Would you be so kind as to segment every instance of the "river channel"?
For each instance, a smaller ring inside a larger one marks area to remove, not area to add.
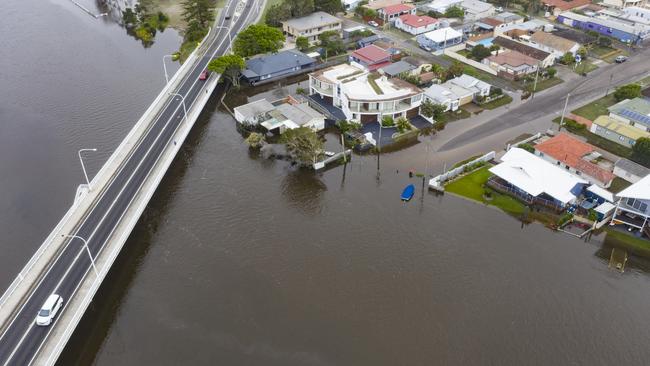
[[[425,167],[426,142],[384,155],[354,156],[351,163],[318,173],[298,170],[281,161],[262,160],[249,152],[231,117],[219,108],[216,96],[209,103],[149,205],[60,360],[61,365],[644,365],[650,361],[650,275],[648,262],[634,257],[623,274],[607,269],[609,252],[597,236],[586,242],[536,224],[524,225],[499,211],[450,195],[438,196],[421,189],[421,180],[408,177],[407,170]],[[84,181],[77,157],[78,148],[96,147],[100,151],[84,156],[90,175],[95,173],[164,85],[161,57],[177,49],[181,38],[172,28],[158,34],[155,43],[146,49],[109,18],[94,19],[66,0],[0,1],[0,134],[0,285],[6,287],[71,204],[76,185]],[[434,172],[467,156],[431,155],[429,168]],[[418,186],[414,200],[405,204],[398,199],[402,188],[410,182]],[[83,1],[92,10],[101,10],[94,1]]]

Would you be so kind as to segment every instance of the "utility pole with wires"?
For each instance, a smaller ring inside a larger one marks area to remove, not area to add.
[[[606,89],[605,96],[607,96],[609,92],[609,88],[610,89],[613,77],[613,73],[611,74],[610,75],[609,82],[607,87]]]
[[[565,115],[568,104],[569,99],[570,95],[570,92],[568,92],[566,97],[564,106],[559,124],[558,129],[558,131],[560,131],[563,125]]]

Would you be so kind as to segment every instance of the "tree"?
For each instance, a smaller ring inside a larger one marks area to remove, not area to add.
[[[547,68],[546,71],[546,73],[549,78],[553,78],[557,74],[557,70],[554,68]]]
[[[337,31],[327,31],[322,33],[318,36],[320,45],[322,47],[327,51],[327,57],[339,54],[346,51],[345,45]]]
[[[247,57],[263,53],[274,52],[278,51],[282,46],[285,40],[285,38],[281,30],[262,24],[252,24],[244,30],[240,32],[234,42],[234,53],[242,57]]]
[[[527,151],[531,153],[535,153],[535,149],[531,144],[525,143],[521,143],[523,144],[519,144],[517,147]]]
[[[283,2],[284,3],[275,4],[270,6],[265,16],[265,23],[270,26],[275,27],[279,27],[283,24],[280,23],[291,18],[291,9],[287,4]]]
[[[497,56],[498,55],[498,51],[502,48],[500,46],[496,44],[492,44],[489,48],[490,51],[492,52],[496,52]]]
[[[447,80],[452,79],[459,76],[463,74],[464,70],[464,68],[463,64],[458,61],[454,60],[447,70],[446,76],[445,77]]]
[[[336,123],[336,125],[342,133],[345,133],[349,131],[357,131],[361,129],[362,125],[359,123],[353,121],[341,120]]]
[[[382,117],[381,125],[384,127],[391,127],[395,125],[393,117],[389,115],[386,115]]]
[[[444,15],[448,18],[464,18],[464,11],[461,7],[455,6],[454,6],[447,8]]]
[[[400,116],[396,121],[396,125],[399,132],[402,133],[408,130],[409,130],[413,129],[410,123],[406,117]]]
[[[432,65],[431,63],[430,69],[429,71],[433,73],[438,79],[442,79],[446,71],[441,65],[433,63]]]
[[[283,0],[288,5],[291,10],[291,17],[301,17],[313,13],[315,9],[314,0]]]
[[[239,81],[241,74],[241,70],[245,68],[245,63],[242,57],[232,54],[228,54],[217,58],[210,61],[208,65],[208,70],[218,73],[227,78],[231,82],[234,87],[239,87]]]
[[[577,52],[577,56],[578,55],[580,56],[582,60],[585,60],[587,56],[587,49],[584,47],[580,47]]]
[[[188,23],[195,21],[203,28],[208,28],[214,20],[215,0],[184,0],[181,4],[183,9],[182,17]]]
[[[561,57],[560,62],[565,65],[569,65],[573,63],[575,61],[575,57],[571,52],[567,52]]]
[[[491,55],[491,53],[490,49],[489,49],[484,46],[480,44],[474,46],[471,51],[470,53],[472,58],[477,61],[481,61],[485,58]]]
[[[619,87],[614,91],[614,96],[617,101],[621,101],[627,99],[631,99],[636,98],[641,96],[641,86],[638,84],[628,84]]]
[[[607,47],[611,46],[612,42],[612,41],[609,37],[603,36],[599,36],[598,40],[597,41],[599,46]]]
[[[310,165],[315,163],[319,157],[323,155],[324,149],[324,143],[314,131],[308,127],[301,127],[285,131],[280,140],[286,144],[287,150],[294,160],[303,165]]]
[[[430,118],[434,120],[439,120],[442,115],[445,111],[445,106],[438,104],[433,103],[431,100],[427,99],[422,103],[420,107],[420,111],[425,117]]]
[[[138,18],[135,12],[130,8],[126,8],[122,13],[122,20],[125,27],[130,28],[134,27],[138,22]]]
[[[303,36],[299,36],[298,38],[297,36],[295,43],[296,43],[296,47],[301,51],[305,51],[308,47],[309,49],[309,42],[308,38]]]
[[[265,136],[263,134],[255,132],[253,132],[246,138],[245,142],[249,145],[250,148],[257,149],[261,148],[262,146],[266,144]]]
[[[638,138],[632,148],[632,154],[631,158],[638,163],[643,165],[647,167],[650,166],[650,138],[642,137]]]
[[[342,3],[342,1],[338,0],[314,0],[314,6],[316,11],[322,11],[327,13],[334,14],[340,12],[344,10]]]

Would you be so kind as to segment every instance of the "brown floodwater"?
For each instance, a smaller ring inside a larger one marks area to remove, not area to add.
[[[449,195],[438,196],[421,189],[421,180],[408,178],[407,171],[425,169],[426,142],[380,156],[355,156],[350,164],[315,173],[296,169],[286,162],[264,160],[249,152],[229,115],[218,109],[218,98],[214,97],[197,123],[59,361],[61,365],[537,365],[648,365],[650,332],[650,279],[647,261],[634,258],[623,274],[607,269],[609,251],[597,236],[586,242],[536,224],[526,225],[499,211]],[[5,19],[0,25],[1,78],[0,119],[0,230],[0,283],[6,286],[71,203],[75,186],[83,179],[75,155],[79,147],[98,147],[102,153],[87,158],[89,168],[95,172],[163,86],[161,57],[177,48],[180,38],[171,29],[157,36],[156,44],[146,50],[115,24],[80,14],[66,1],[0,3]],[[465,157],[448,152],[429,156],[431,173]],[[414,200],[405,204],[398,198],[403,187],[411,182],[418,186]],[[334,136],[327,136],[330,150],[337,147]]]

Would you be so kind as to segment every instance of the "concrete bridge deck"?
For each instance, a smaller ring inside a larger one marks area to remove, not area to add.
[[[72,206],[0,299],[0,365],[51,365],[55,363],[121,249],[218,82],[220,75],[212,75],[205,82],[197,79],[212,58],[226,53],[230,46],[229,42],[239,31],[259,18],[265,0],[229,0],[209,34],[172,78],[90,183],[90,189],[81,189]],[[47,297],[54,293],[61,295],[65,302],[54,322],[48,327],[37,327],[34,322],[36,314]],[[70,238],[66,235],[75,235],[84,239]]]

